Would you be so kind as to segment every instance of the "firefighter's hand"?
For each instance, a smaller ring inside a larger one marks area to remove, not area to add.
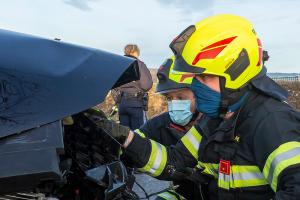
[[[98,125],[114,138],[123,146],[129,134],[129,132],[131,132],[129,128],[125,126],[119,124],[111,120],[103,119],[102,120],[97,122]]]

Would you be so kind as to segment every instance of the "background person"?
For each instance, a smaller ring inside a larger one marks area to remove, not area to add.
[[[138,59],[140,54],[140,50],[137,45],[133,44],[129,44],[125,46],[124,51],[125,56],[131,57],[137,60],[139,69],[140,76],[140,80],[131,82],[121,86],[113,91],[114,95],[113,95],[115,100],[118,105],[119,118],[120,124],[130,127],[131,130],[134,130],[140,127],[146,120],[145,116],[146,116],[144,111],[146,111],[148,107],[148,92],[151,88],[153,84],[152,79],[150,72],[147,67],[142,61]]]

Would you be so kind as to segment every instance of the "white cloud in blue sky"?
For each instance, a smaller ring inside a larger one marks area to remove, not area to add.
[[[121,54],[123,47],[126,43],[137,43],[141,49],[141,57],[149,67],[157,67],[171,52],[168,46],[171,40],[186,27],[210,15],[222,13],[229,13],[241,15],[250,19],[253,23],[263,43],[263,47],[268,50],[271,57],[267,65],[270,72],[300,72],[300,65],[297,60],[300,55],[300,41],[299,37],[300,33],[300,1],[294,0],[241,0],[143,0],[53,0],[49,1],[41,0],[2,0],[0,6],[0,28],[51,38],[59,37],[64,41],[93,47]]]
[[[89,6],[89,2],[93,1],[97,1],[95,0],[62,0],[66,3],[70,5],[75,7],[76,8],[80,9],[84,11],[87,11],[93,9]]]

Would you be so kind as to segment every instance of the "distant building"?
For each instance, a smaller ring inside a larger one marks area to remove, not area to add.
[[[300,75],[295,73],[290,73],[292,74],[286,73],[268,73],[267,75],[275,81],[300,81]]]

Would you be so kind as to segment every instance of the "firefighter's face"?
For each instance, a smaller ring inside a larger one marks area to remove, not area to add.
[[[220,90],[219,77],[217,76],[212,75],[208,75],[202,74],[204,75],[197,75],[196,78],[198,81],[204,84],[210,88],[211,89],[217,92],[220,92]]]
[[[185,88],[187,89],[182,89],[173,91],[165,94],[165,96],[168,101],[177,100],[191,100],[190,112],[195,113],[196,109],[196,101],[193,92],[189,89]]]

